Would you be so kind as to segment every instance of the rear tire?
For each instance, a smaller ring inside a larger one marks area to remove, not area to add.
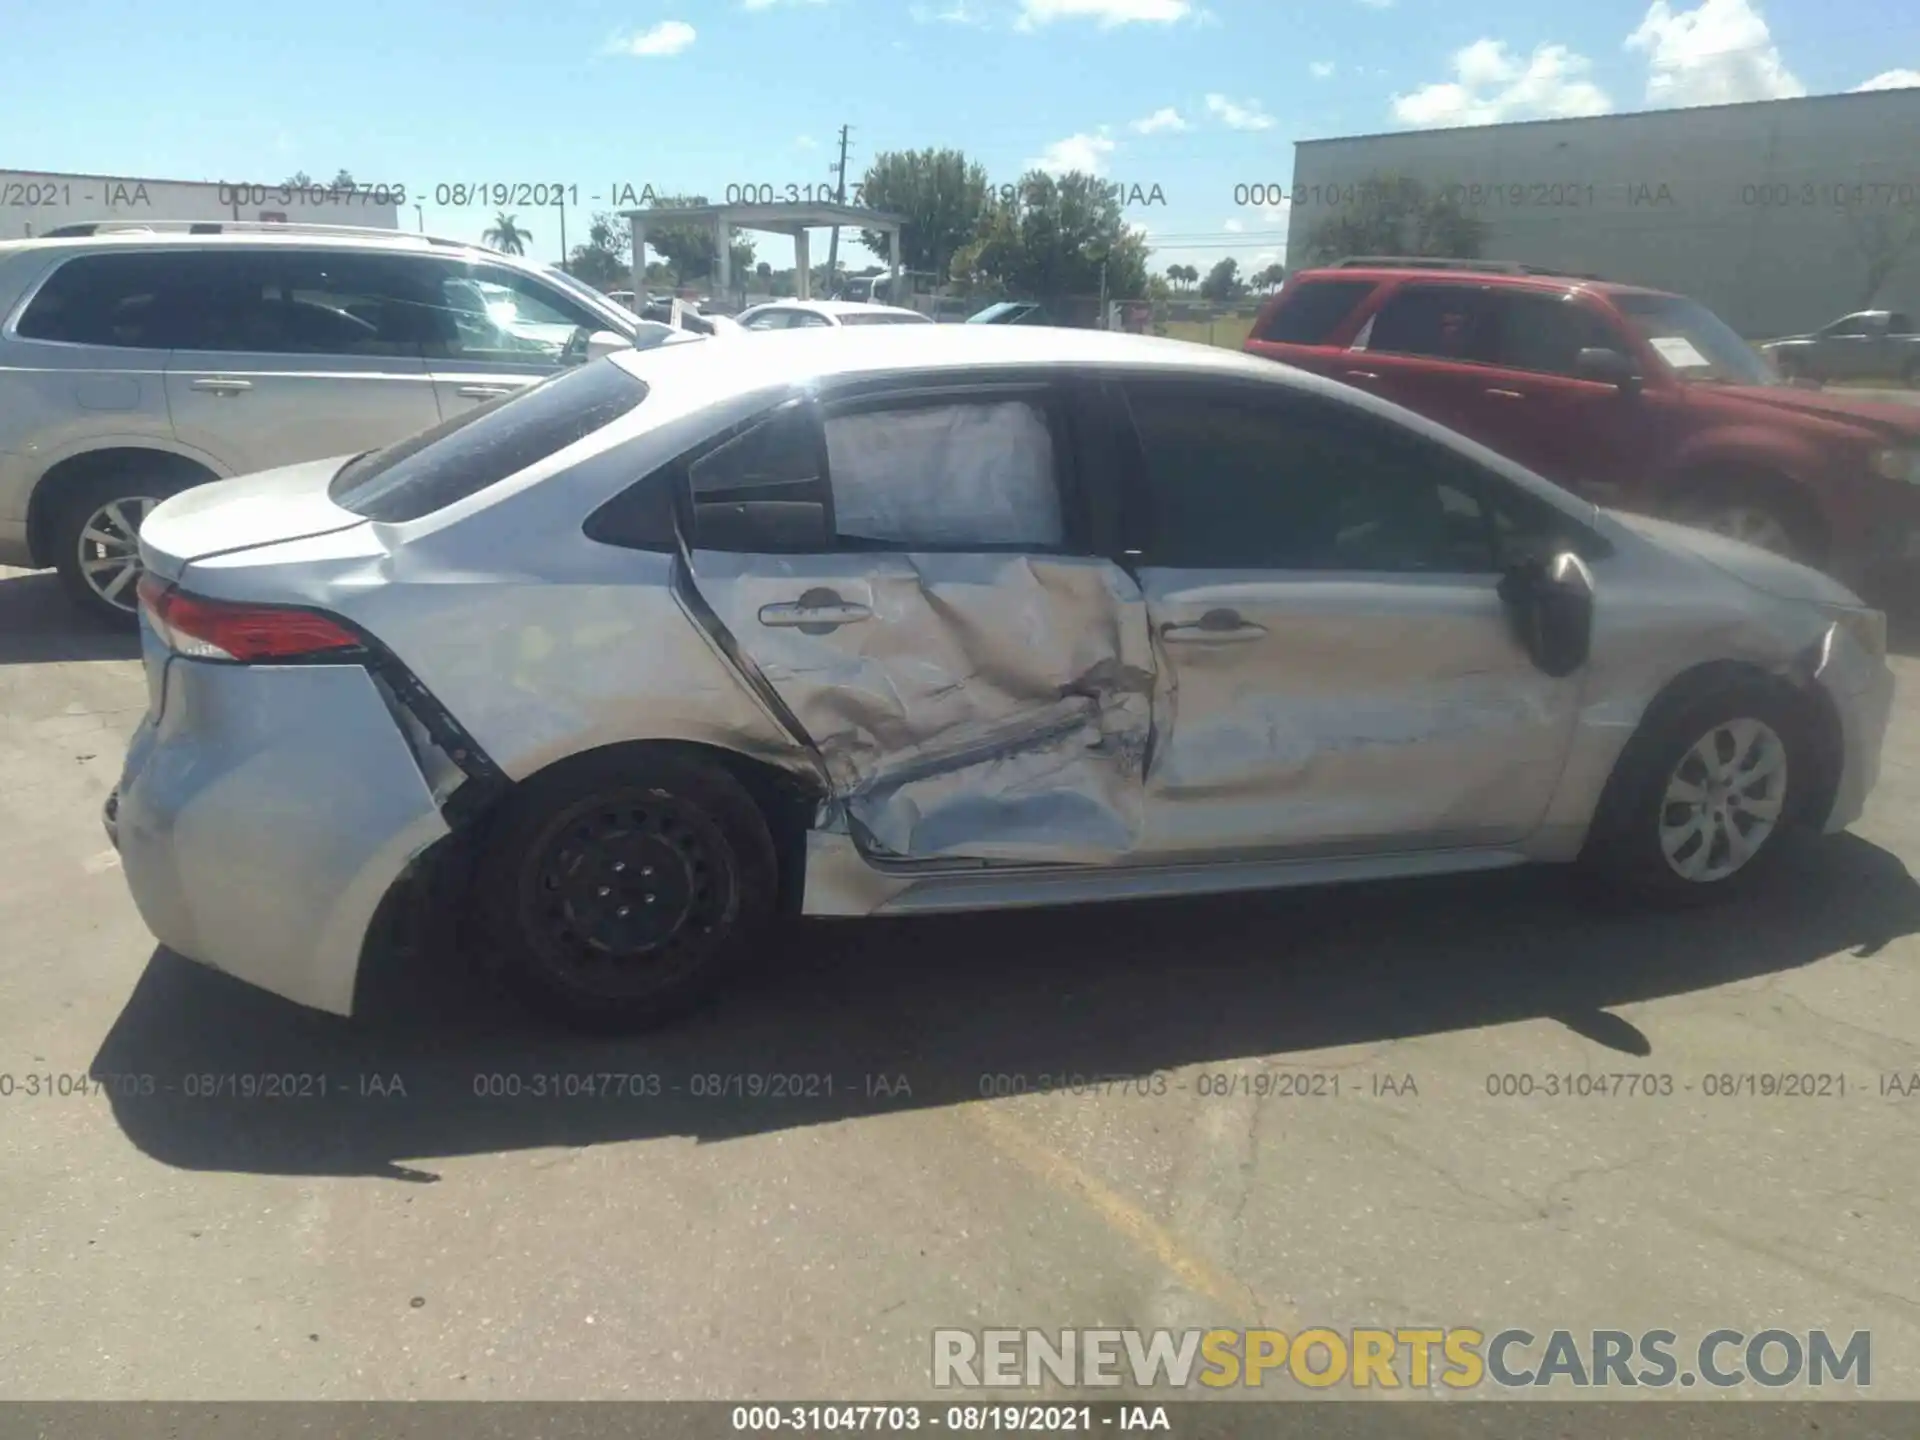
[[[779,871],[769,824],[739,781],[717,766],[664,749],[656,752],[603,752],[562,763],[517,788],[496,818],[475,876],[472,905],[509,985],[530,1008],[573,1029],[595,1033],[630,1033],[675,1019],[710,997],[753,951],[774,917]]]
[[[1630,744],[1602,801],[1580,863],[1600,891],[1670,908],[1728,899],[1764,881],[1786,847],[1783,843],[1800,818],[1803,794],[1817,783],[1815,756],[1805,720],[1789,696],[1765,682],[1741,680],[1710,691],[1653,720]]]
[[[97,622],[122,630],[137,624],[136,587],[143,571],[138,550],[138,530],[147,512],[188,486],[174,475],[143,476],[137,469],[126,469],[93,475],[79,481],[57,500],[48,535],[54,563],[65,591],[78,608]]]

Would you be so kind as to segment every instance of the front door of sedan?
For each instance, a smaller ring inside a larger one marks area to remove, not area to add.
[[[1073,420],[1063,391],[1025,379],[996,383],[972,383],[822,400],[798,398],[685,464],[689,579],[721,645],[769,709],[816,758],[857,846],[877,862],[994,861],[1033,865],[1102,865],[1123,862],[1140,844],[1142,760],[1152,724],[1152,655],[1141,589],[1119,564],[1098,554],[1077,470]]]
[[[1572,736],[1581,678],[1553,679],[1538,670],[1515,638],[1498,592],[1500,551],[1557,512],[1443,447],[1339,401],[1269,385],[1139,379],[1116,396],[1140,441],[1123,547],[1145,594],[1158,658],[1160,730],[1146,777],[1145,860],[1252,854],[1315,855],[1512,845],[1536,828],[1556,787]]]

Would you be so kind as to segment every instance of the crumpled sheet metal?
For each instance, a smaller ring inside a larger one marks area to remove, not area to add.
[[[1094,559],[1009,556],[868,553],[739,562],[708,552],[695,561],[702,592],[820,750],[838,805],[880,854],[907,859],[970,858],[1048,863],[1104,862],[1133,851],[1142,832],[1142,765],[1153,731],[1153,662],[1144,601],[1119,567]],[[873,617],[823,636],[759,624],[758,609],[818,588],[871,609]]]

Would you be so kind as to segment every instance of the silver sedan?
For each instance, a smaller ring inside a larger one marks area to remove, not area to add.
[[[583,1027],[651,1024],[724,987],[788,914],[858,916],[1115,900],[1571,862],[1610,892],[1670,904],[1738,893],[1790,857],[1789,831],[1834,832],[1854,821],[1876,776],[1892,691],[1882,615],[1813,570],[1708,533],[1600,511],[1474,443],[1385,402],[1269,362],[1178,342],[1056,329],[899,326],[613,355],[381,451],[211,484],[164,502],[143,526],[142,630],[151,701],[106,816],[141,914],[173,950],[309,1006],[350,1014],[372,920],[388,894],[424,875],[452,876],[476,941],[533,1005]]]

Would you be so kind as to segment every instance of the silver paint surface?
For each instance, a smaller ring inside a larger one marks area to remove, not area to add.
[[[1843,774],[1827,829],[1849,824],[1876,775],[1892,683],[1886,666],[1833,625],[1833,608],[1859,602],[1825,577],[1698,531],[1609,516],[1408,412],[1268,363],[1180,344],[1077,332],[945,334],[965,327],[903,327],[616,357],[653,390],[635,412],[544,462],[418,522],[372,525],[325,500],[325,466],[231,482],[157,510],[142,538],[151,563],[205,595],[314,604],[349,618],[392,649],[512,780],[603,745],[659,739],[703,744],[820,781],[828,793],[808,840],[803,909],[822,916],[1036,904],[1479,869],[1576,855],[1619,753],[1662,688],[1705,662],[1738,661],[1820,688],[1842,720]],[[1226,375],[1330,394],[1428,435],[1601,532],[1614,553],[1594,560],[1595,618],[1590,662],[1566,681],[1541,675],[1512,636],[1488,577],[1142,571],[1095,559],[1000,554],[671,555],[591,543],[580,528],[598,506],[679,454],[795,393],[854,377],[912,376],[939,367],[1022,364]],[[359,917],[437,831],[454,779],[360,672],[286,668],[197,675],[129,757],[129,879],[161,938],[281,993],[333,1009],[351,994]],[[816,633],[761,618],[819,591],[861,619]],[[1265,629],[1242,643],[1182,643],[1165,633],[1224,608]],[[212,667],[166,662],[166,687]],[[284,836],[264,835],[266,815],[288,819]]]

